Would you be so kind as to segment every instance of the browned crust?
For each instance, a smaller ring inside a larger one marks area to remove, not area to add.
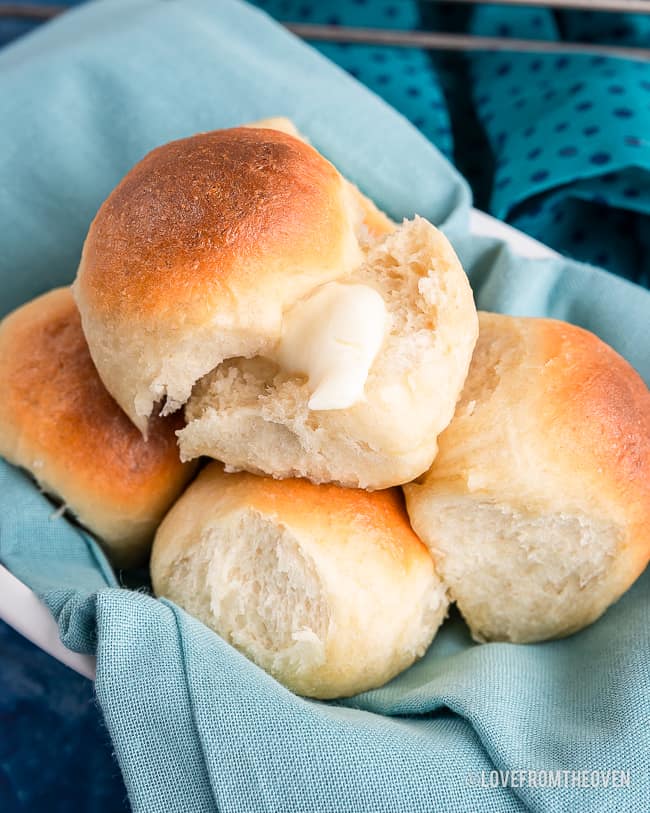
[[[367,197],[353,184],[349,182],[350,189],[360,208],[364,225],[373,239],[379,240],[396,229],[396,224],[382,211],[378,209],[374,202]],[[303,134],[299,132],[293,121],[283,116],[279,116],[256,121],[242,126],[250,129],[254,128],[273,129],[286,133],[309,143]]]
[[[169,419],[151,419],[148,443],[106,391],[92,363],[81,327],[80,319],[69,288],[60,288],[41,296],[15,311],[0,324],[0,384],[3,395],[0,405],[0,452],[11,462],[29,469],[43,485],[63,498],[89,527],[101,536],[111,537],[111,524],[118,526],[124,518],[146,524],[160,517],[191,474],[193,468],[180,463],[174,431],[182,426],[180,416]]]
[[[555,503],[563,493],[584,504],[586,510],[603,514],[627,530],[624,543],[638,573],[650,556],[650,540],[647,529],[650,525],[650,391],[632,366],[593,333],[563,321],[541,318],[520,318],[480,312],[479,340],[459,408],[459,414],[441,438],[440,454],[431,471],[442,470],[451,475],[445,458],[466,440],[472,424],[464,416],[470,403],[495,399],[489,427],[485,416],[481,418],[480,433],[491,431],[493,423],[506,422],[495,436],[497,445],[511,443],[513,451],[532,452],[526,456],[544,471],[539,472],[541,494],[553,483],[552,499]],[[484,443],[481,447],[480,466],[494,479],[494,464],[505,477],[503,458],[493,462]],[[536,489],[539,475],[529,470],[530,481]],[[472,464],[466,451],[462,456],[463,464]],[[497,494],[497,483],[491,489]]]
[[[431,559],[428,550],[411,528],[400,488],[394,488],[370,492],[359,489],[346,488],[332,484],[316,484],[297,478],[278,480],[246,473],[226,474],[219,463],[213,463],[204,469],[184,498],[189,500],[195,493],[201,504],[211,493],[242,506],[255,508],[264,515],[276,517],[279,522],[308,533],[323,544],[345,544],[345,539],[351,534],[365,534],[392,557],[396,567],[409,568],[422,559]]]
[[[269,129],[237,128],[200,134],[167,144],[152,151],[127,174],[101,207],[90,228],[83,252],[78,281],[84,301],[112,321],[153,312],[158,317],[189,304],[191,320],[206,319],[213,302],[255,287],[260,275],[269,272],[269,258],[281,258],[285,273],[314,262],[336,261],[347,226],[345,211],[341,204],[342,180],[335,168],[310,146],[288,134]]]
[[[610,347],[593,334],[576,326],[553,320],[535,320],[542,360],[537,391],[542,393],[540,404],[541,429],[551,448],[561,455],[567,469],[588,480],[596,479],[607,483],[607,491],[624,509],[634,529],[646,541],[639,553],[645,564],[650,554],[650,538],[647,531],[650,526],[650,391],[633,367]]]
[[[488,491],[495,496],[518,489],[518,478],[527,477],[527,487],[557,504],[564,494],[572,504],[582,503],[585,510],[604,515],[626,529],[640,561],[647,561],[650,551],[647,529],[650,524],[650,391],[632,366],[593,333],[563,321],[540,318],[520,318],[484,312],[479,314],[479,338],[456,416],[441,438],[439,455],[424,480],[455,482],[464,489],[470,470],[490,483]],[[521,460],[529,461],[523,471]]]

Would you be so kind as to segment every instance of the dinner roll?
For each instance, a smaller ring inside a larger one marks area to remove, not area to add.
[[[310,408],[314,390],[310,378],[290,372],[275,360],[261,357],[230,359],[198,382],[186,409],[187,426],[178,434],[184,460],[204,454],[225,461],[228,470],[248,470],[280,477],[303,476],[315,482],[334,481],[346,486],[376,489],[406,482],[426,470],[437,453],[436,437],[450,421],[464,381],[477,334],[477,320],[469,284],[446,238],[424,219],[418,218],[405,224],[370,251],[366,262],[344,279],[348,287],[358,286],[378,293],[387,313],[380,349],[369,370],[361,399],[347,408],[329,409]],[[300,346],[328,347],[329,316],[308,320],[309,335],[297,337]],[[348,317],[346,330],[370,330],[378,321],[361,306]],[[334,340],[354,345],[359,336],[340,330]],[[335,378],[335,391],[342,394],[348,381]]]
[[[143,433],[156,402],[164,402],[163,413],[170,413],[188,400],[194,382],[231,356],[254,356],[270,348],[280,337],[283,310],[317,286],[332,280],[361,264],[362,254],[355,230],[362,216],[349,189],[333,166],[302,140],[272,129],[236,128],[201,134],[173,142],[153,150],[128,173],[100,208],[88,231],[74,289],[90,351],[103,383]]]
[[[452,423],[439,438],[440,451],[430,471],[417,482],[404,487],[413,528],[435,554],[440,573],[477,640],[528,642],[567,635],[596,620],[632,583],[646,566],[650,552],[650,393],[638,374],[612,349],[589,332],[561,321],[481,313],[479,339],[465,387]]]
[[[209,464],[172,509],[157,531],[151,558],[151,576],[156,595],[169,598],[210,627],[291,690],[308,697],[327,698],[347,696],[382,685],[423,655],[445,616],[448,604],[444,588],[435,572],[431,556],[410,528],[399,489],[371,493],[294,479],[281,481],[244,474],[226,475],[218,463]]]
[[[173,432],[182,424],[178,417],[152,420],[147,443],[103,387],[88,352],[78,313],[69,288],[60,287],[15,310],[0,323],[0,454],[13,464],[27,468],[46,492],[60,498],[84,526],[96,534],[115,566],[125,567],[140,564],[146,557],[156,527],[193,472],[193,466],[180,462]]]
[[[189,400],[185,416],[191,425],[179,437],[183,459],[205,455],[224,461],[229,470],[247,470],[279,477],[303,476],[317,482],[333,481],[349,486],[381,488],[408,481],[427,469],[436,453],[436,435],[449,423],[466,374],[477,333],[477,318],[468,281],[446,238],[420,217],[397,229],[320,155],[292,132],[291,122],[274,120],[274,127],[243,127],[199,135],[156,149],[129,173],[101,208],[90,229],[74,287],[91,353],[108,389],[143,432],[155,403],[162,402],[165,415]]]

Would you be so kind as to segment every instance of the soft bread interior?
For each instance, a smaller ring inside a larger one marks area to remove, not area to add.
[[[158,579],[165,582],[165,594],[212,628],[218,630],[221,636],[268,672],[307,692],[314,687],[304,680],[324,663],[329,623],[329,613],[324,590],[313,562],[290,532],[252,510],[245,510],[233,514],[217,527],[208,527],[190,554],[174,560]]]
[[[622,534],[616,525],[584,515],[510,505],[470,496],[439,495],[426,497],[420,505],[416,495],[411,504],[414,529],[430,546],[436,558],[439,573],[467,621],[476,640],[526,642],[567,635],[594,621],[607,606],[613,572],[616,568],[615,558]]]
[[[329,411],[310,411],[307,407],[310,394],[305,377],[290,375],[264,357],[229,359],[196,384],[186,410],[187,427],[178,434],[183,460],[205,454],[224,461],[228,469],[262,472],[278,477],[305,476],[316,482],[332,480],[353,487],[380,488],[412,479],[428,467],[436,452],[436,436],[450,422],[468,367],[478,328],[469,284],[449,244],[441,233],[421,217],[407,222],[370,250],[366,263],[341,281],[370,286],[380,293],[387,308],[389,326],[383,344],[371,368],[365,386],[365,399],[349,408]]]

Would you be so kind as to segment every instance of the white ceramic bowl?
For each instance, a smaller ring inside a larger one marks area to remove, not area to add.
[[[47,608],[30,589],[0,565],[0,618],[33,643],[60,661],[86,677],[93,679],[95,674],[95,661],[93,657],[77,654],[65,648],[59,638],[57,624]],[[477,210],[471,210],[471,233],[477,236],[495,237],[507,242],[515,253],[526,258],[546,258],[556,255],[553,251],[539,242],[488,215]]]

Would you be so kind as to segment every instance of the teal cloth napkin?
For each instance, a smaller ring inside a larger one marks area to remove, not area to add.
[[[473,644],[457,616],[448,621],[423,660],[385,687],[339,703],[321,703],[295,697],[173,604],[121,588],[92,539],[59,516],[24,474],[0,461],[0,560],[41,595],[57,617],[63,642],[74,650],[97,654],[96,690],[135,811],[523,811],[641,811],[650,809],[650,604],[647,575],[594,626],[566,640],[537,645]],[[395,112],[315,52],[292,38],[260,12],[233,0],[105,0],[71,13],[0,53],[0,132],[1,312],[72,278],[86,228],[99,204],[125,171],[151,147],[172,138],[274,114],[290,115],[318,147],[395,218],[419,212],[446,228],[468,269],[480,306],[508,312],[559,316],[589,327],[617,347],[650,382],[650,293],[600,270],[562,260],[521,261],[496,241],[468,237],[469,192],[461,178],[427,141]],[[494,771],[588,771],[561,779],[565,787],[524,787],[520,777],[496,788]],[[612,788],[611,770],[628,771],[629,785]]]

